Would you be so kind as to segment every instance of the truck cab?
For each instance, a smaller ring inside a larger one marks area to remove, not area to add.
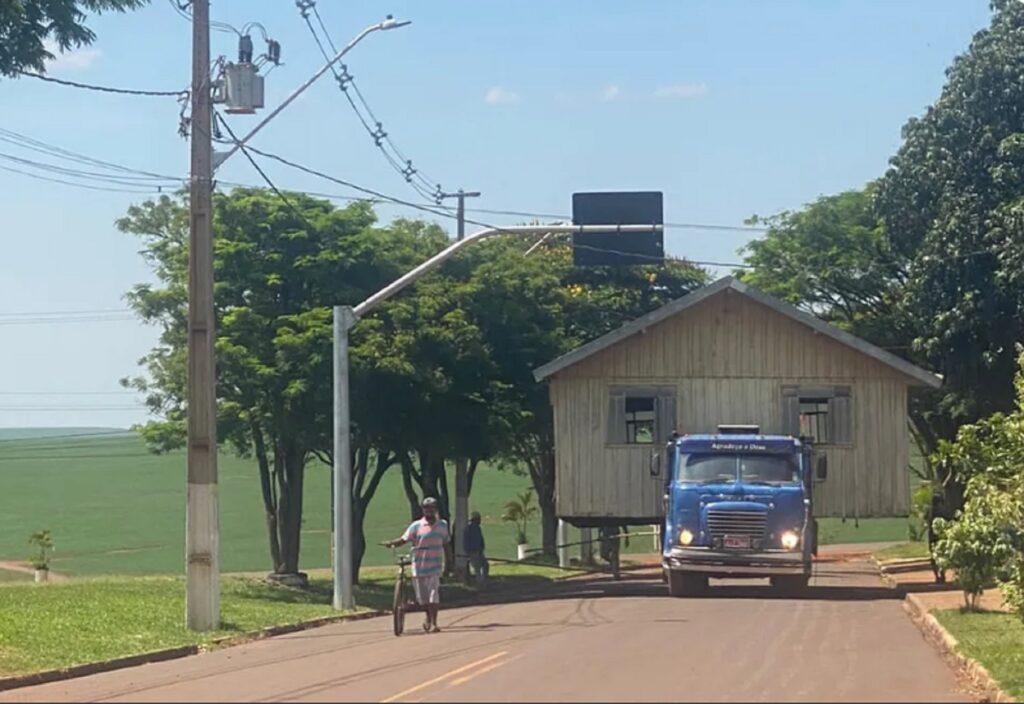
[[[789,436],[762,435],[758,426],[719,426],[717,435],[687,435],[674,438],[652,466],[652,473],[662,473],[665,484],[665,516],[662,533],[662,567],[672,596],[683,596],[707,589],[709,578],[769,578],[775,587],[797,588],[806,586],[811,575],[812,561],[817,551],[817,527],[813,515],[813,483],[823,480],[828,472],[823,456],[816,459],[810,442]]]

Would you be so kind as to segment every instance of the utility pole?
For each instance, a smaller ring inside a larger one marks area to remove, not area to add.
[[[455,482],[456,494],[454,510],[454,536],[455,570],[458,577],[468,581],[468,557],[463,541],[464,532],[468,522],[468,500],[469,492],[468,459],[464,457],[458,457],[455,461]],[[465,236],[465,199],[479,197],[481,192],[468,192],[461,189],[454,193],[440,193],[440,199],[457,198],[457,241],[462,241]]]
[[[188,318],[186,561],[186,625],[190,630],[207,631],[219,627],[220,614],[219,571],[219,528],[214,346],[215,330],[213,291],[211,94],[210,73],[209,0],[192,0],[193,38],[191,103],[190,235],[189,244]]]

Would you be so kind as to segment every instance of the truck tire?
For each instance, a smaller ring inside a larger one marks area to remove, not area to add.
[[[691,574],[668,571],[668,585],[671,596],[678,597],[694,596],[703,592],[708,588],[708,578],[704,576],[700,575]]]
[[[787,593],[799,592],[807,588],[809,581],[809,575],[786,575],[782,576],[770,577],[771,587]]]

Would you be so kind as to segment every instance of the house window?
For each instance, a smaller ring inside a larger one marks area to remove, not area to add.
[[[829,398],[799,397],[799,418],[800,436],[811,438],[814,444],[826,444],[830,443],[829,422]]]
[[[655,436],[655,411],[656,401],[655,397],[626,397],[625,405],[626,444],[650,444],[654,442]]]
[[[782,390],[783,412],[783,434],[809,438],[815,445],[853,445],[853,431],[852,390],[850,386],[810,387],[784,386]]]
[[[609,389],[607,419],[606,442],[610,445],[647,445],[667,442],[676,428],[676,388],[672,386],[611,386]]]

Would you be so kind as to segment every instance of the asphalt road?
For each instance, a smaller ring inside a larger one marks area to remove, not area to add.
[[[967,701],[951,671],[906,615],[896,594],[885,588],[866,561],[819,564],[811,587],[802,598],[783,598],[758,582],[720,584],[703,598],[672,599],[657,578],[576,580],[540,601],[455,609],[442,613],[443,634],[426,635],[418,630],[418,615],[410,616],[406,635],[395,638],[387,618],[335,625],[178,660],[1,693],[2,701],[527,701]]]

